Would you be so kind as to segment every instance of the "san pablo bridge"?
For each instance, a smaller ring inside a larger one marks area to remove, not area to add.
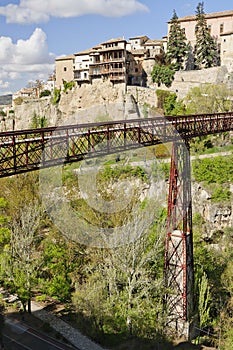
[[[42,128],[0,132],[0,177],[6,177],[26,172],[83,160],[121,152],[143,146],[149,146],[164,143],[172,142],[173,146],[171,160],[168,200],[167,229],[165,244],[165,285],[170,292],[166,297],[166,304],[168,312],[168,326],[177,331],[179,335],[184,335],[188,338],[191,334],[191,320],[193,316],[194,300],[193,290],[194,284],[193,256],[192,217],[191,182],[189,141],[196,137],[225,132],[233,130],[233,112],[221,113],[178,116],[156,117],[151,118],[123,120]]]

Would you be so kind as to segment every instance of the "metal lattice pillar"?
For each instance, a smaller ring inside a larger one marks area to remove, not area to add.
[[[174,142],[171,160],[170,179],[169,187],[168,204],[167,229],[165,248],[165,284],[167,292],[165,300],[167,313],[167,325],[173,333],[174,331],[180,336],[185,336],[187,339],[190,338],[190,323],[193,312],[194,297],[193,294],[194,277],[193,268],[193,252],[192,229],[192,215],[191,192],[190,154],[188,145],[184,142]]]

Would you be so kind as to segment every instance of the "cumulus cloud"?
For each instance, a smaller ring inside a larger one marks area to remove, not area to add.
[[[6,17],[7,23],[18,23],[22,24],[39,23],[48,21],[50,17],[58,17],[63,18],[76,17],[89,14],[94,14],[111,17],[118,17],[132,14],[138,12],[147,12],[149,11],[148,7],[139,1],[135,0],[67,0],[63,1],[51,0],[20,0],[20,4],[9,4],[5,6],[0,6],[0,14]]]
[[[13,85],[17,86],[17,80],[34,80],[38,79],[38,76],[43,77],[47,80],[48,74],[53,73],[55,56],[54,54],[48,52],[47,39],[46,35],[41,28],[36,28],[30,37],[26,40],[19,39],[15,44],[10,37],[0,37],[0,91],[7,87]]]

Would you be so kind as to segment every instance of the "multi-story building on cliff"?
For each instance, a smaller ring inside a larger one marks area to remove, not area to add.
[[[137,36],[139,37],[130,38],[128,42],[123,38],[112,39],[102,43],[88,50],[76,53],[74,55],[63,57],[56,59],[56,87],[61,87],[64,81],[76,81],[79,86],[85,83],[92,83],[95,79],[109,80],[114,84],[123,83],[129,85],[133,85],[146,86],[147,75],[143,68],[143,64],[144,60],[149,59],[155,61],[157,56],[160,55],[163,50],[163,42],[158,40],[151,40],[146,36]]]
[[[99,79],[108,80],[115,84],[123,83],[129,85],[147,86],[152,68],[156,61],[160,60],[163,54],[166,50],[167,41],[167,37],[161,40],[152,40],[145,35],[132,37],[127,41],[123,38],[112,39],[102,43],[88,50],[76,53],[72,55],[56,59],[56,87],[62,87],[64,81],[76,81],[77,85],[88,84]],[[226,66],[229,72],[233,72],[233,10],[229,11],[218,12],[205,15],[210,33],[216,40],[218,44],[221,65]],[[185,33],[188,42],[195,48],[196,36],[195,37],[196,16],[192,15],[177,19]],[[168,23],[168,36],[170,30],[171,20]]]

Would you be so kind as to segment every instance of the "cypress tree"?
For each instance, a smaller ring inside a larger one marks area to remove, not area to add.
[[[171,27],[170,27],[168,40],[167,47],[166,59],[168,63],[172,63],[174,66],[175,70],[180,70],[184,68],[184,63],[188,52],[188,48],[186,42],[186,38],[185,34],[180,25],[178,19],[178,17],[175,10],[174,9],[173,14],[171,21]]]
[[[195,63],[198,68],[207,68],[219,65],[218,64],[218,54],[217,45],[215,41],[211,35],[208,28],[207,23],[205,16],[204,9],[204,2],[199,2],[197,6],[196,15],[196,21],[197,21],[195,29],[196,38],[195,55]]]

